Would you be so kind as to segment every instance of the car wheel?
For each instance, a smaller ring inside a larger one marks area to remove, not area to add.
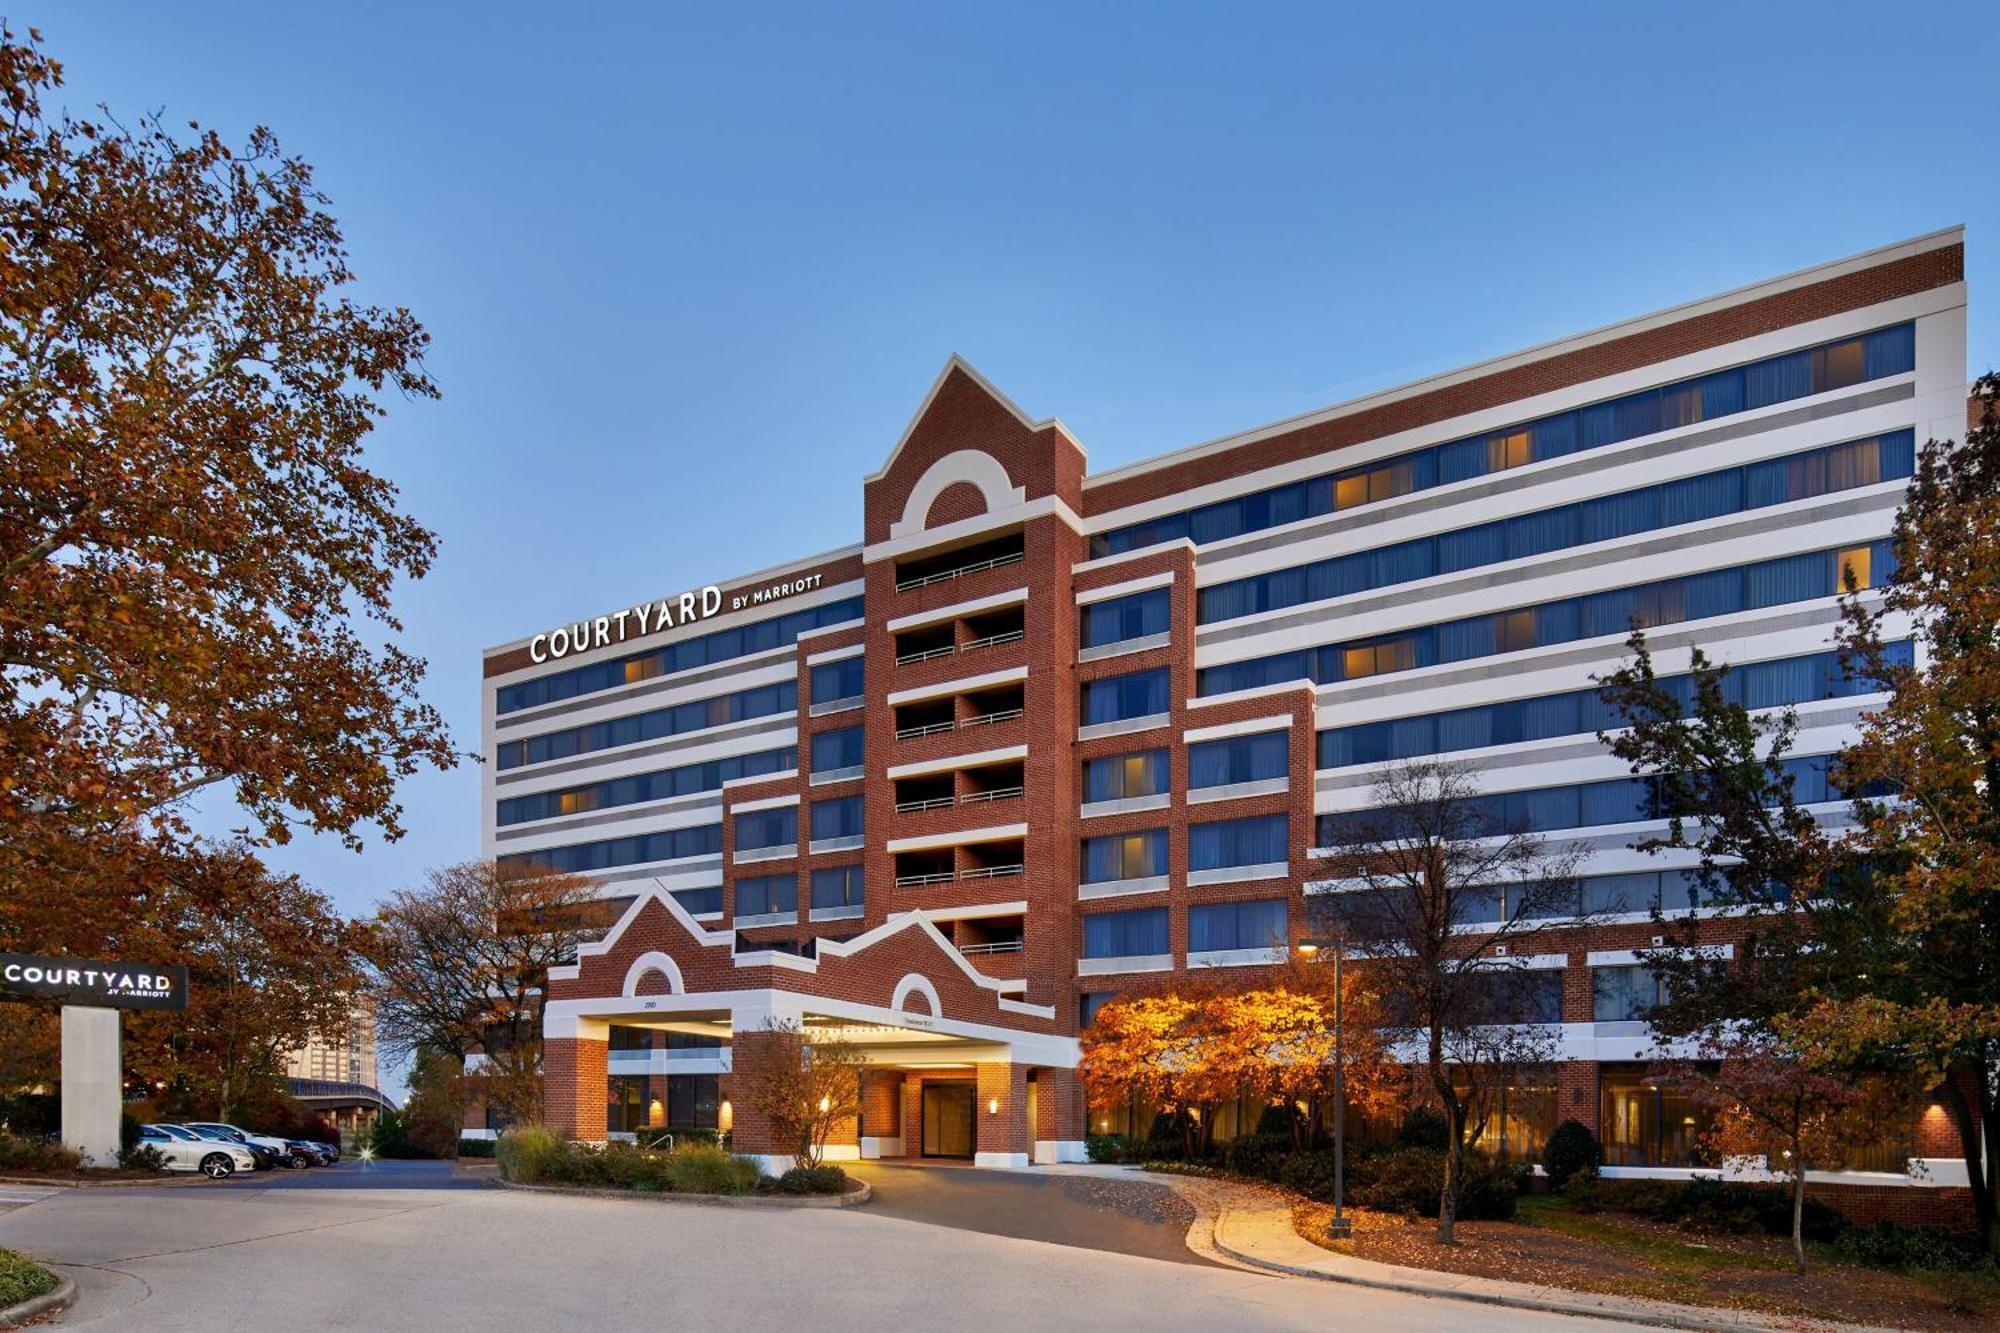
[[[314,1165],[312,1159],[304,1153],[294,1153],[289,1158],[290,1166],[294,1169],[306,1169]]]
[[[235,1168],[233,1160],[226,1154],[217,1152],[206,1155],[201,1161],[199,1168],[203,1174],[213,1179],[223,1179],[232,1175]]]

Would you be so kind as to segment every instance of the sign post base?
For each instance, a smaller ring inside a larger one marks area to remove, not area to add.
[[[121,1146],[122,1080],[121,1015],[117,1009],[64,1005],[61,1011],[61,1141],[82,1153],[85,1167],[106,1168],[116,1167]]]

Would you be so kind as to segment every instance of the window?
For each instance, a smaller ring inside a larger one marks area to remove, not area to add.
[[[1184,538],[1202,544],[1396,496],[1628,440],[1914,369],[1914,325],[1904,324],[1832,344],[1660,387],[1488,434],[1431,447],[1349,472],[1297,482],[1101,533],[1092,538],[1092,556],[1117,554]]]
[[[1593,992],[1593,1019],[1598,1022],[1641,1021],[1667,998],[1660,978],[1647,967],[1633,966],[1597,966],[1591,969]]]
[[[595,723],[501,743],[496,749],[496,767],[502,770],[685,733],[758,717],[796,711],[796,682],[774,684]]]
[[[711,886],[673,891],[673,896],[693,917],[722,912],[723,899],[721,885]]]
[[[815,842],[833,839],[857,838],[863,835],[863,797],[857,796],[813,802],[811,808],[811,839]]]
[[[863,616],[863,598],[852,597],[724,631],[691,637],[633,656],[555,672],[501,688],[496,692],[496,711],[501,714],[601,691],[615,686],[766,651],[791,644],[806,630],[857,620]]]
[[[1082,686],[1084,724],[1094,725],[1166,714],[1169,709],[1169,674],[1164,668],[1090,681]]]
[[[721,824],[711,824],[538,850],[531,853],[513,853],[497,858],[501,864],[536,864],[567,873],[582,873],[625,865],[719,854],[721,850]]]
[[[740,813],[736,816],[736,848],[740,851],[793,846],[797,843],[797,808],[795,804],[778,808]]]
[[[1083,767],[1084,801],[1091,803],[1156,795],[1168,792],[1170,779],[1168,751],[1163,748],[1085,761]]]
[[[737,917],[758,916],[797,912],[797,877],[793,873],[742,878],[735,883]]]
[[[812,739],[812,770],[815,775],[861,768],[864,761],[863,728],[856,726],[833,731],[816,733]]]
[[[1275,731],[1256,735],[1194,744],[1189,747],[1189,788],[1196,789],[1233,785],[1289,777],[1289,732]]]
[[[1599,1070],[1603,1156],[1604,1165],[1686,1167],[1704,1165],[1700,1143],[1712,1124],[1712,1113],[1693,1097],[1648,1072],[1644,1065],[1600,1064]]]
[[[1167,955],[1170,950],[1167,908],[1160,907],[1086,916],[1083,920],[1085,958],[1123,958]]]
[[[667,1123],[671,1128],[717,1129],[719,1125],[719,1075],[715,1074],[667,1075]]]
[[[1161,876],[1167,873],[1167,835],[1163,828],[1127,834],[1084,839],[1082,878],[1085,883],[1099,883]]]
[[[1194,871],[1285,863],[1289,861],[1288,820],[1284,814],[1252,818],[1196,824],[1189,828],[1189,867]]]
[[[1548,1138],[1557,1124],[1558,1090],[1555,1072],[1545,1066],[1526,1071],[1518,1078],[1502,1083],[1491,1098],[1483,1126],[1470,1145],[1500,1160],[1532,1163],[1540,1160]],[[1469,1097],[1469,1088],[1461,1088],[1461,1096],[1468,1096],[1469,1104],[1477,1104],[1478,1099]]]
[[[632,1133],[646,1126],[648,1105],[645,1076],[610,1075],[607,1084],[607,1132]]]
[[[1841,550],[1836,558],[1836,572],[1837,590],[1844,591],[1851,585],[1858,589],[1874,586],[1871,580],[1871,548],[1865,545]]]
[[[1892,542],[1884,539],[1842,551],[1825,550],[1624,588],[1410,630],[1395,636],[1292,652],[1201,669],[1197,673],[1197,694],[1206,696],[1300,678],[1323,684],[1569,642],[1577,639],[1627,634],[1634,624],[1652,627],[1828,596],[1839,590],[1837,569],[1866,563],[1872,586],[1884,582],[1895,568]]]
[[[1170,618],[1170,591],[1164,587],[1085,605],[1080,609],[1082,645],[1085,649],[1168,633]]]
[[[810,702],[815,705],[860,698],[864,695],[864,656],[857,654],[852,656],[810,668]]]
[[[740,778],[787,771],[796,767],[796,750],[790,746],[768,751],[626,777],[580,787],[500,800],[496,807],[496,824],[504,825],[721,789],[723,783]]]
[[[1192,952],[1281,948],[1287,946],[1289,939],[1286,903],[1282,900],[1259,901],[1191,906],[1188,910],[1189,939],[1187,948]]]
[[[1098,1012],[1103,1006],[1117,997],[1117,992],[1084,992],[1079,997],[1079,1027],[1087,1027],[1092,1023]]]
[[[861,864],[813,870],[810,887],[811,907],[815,910],[849,908],[861,908],[864,904],[864,869]]]

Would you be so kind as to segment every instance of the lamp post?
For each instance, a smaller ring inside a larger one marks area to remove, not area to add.
[[[1300,947],[1309,954],[1317,953],[1325,942],[1333,947],[1335,1003],[1334,1022],[1334,1211],[1325,1231],[1329,1239],[1349,1239],[1352,1235],[1352,1221],[1344,1212],[1344,1129],[1345,1107],[1344,1076],[1344,998],[1343,976],[1344,941],[1337,937],[1329,941],[1308,941]]]

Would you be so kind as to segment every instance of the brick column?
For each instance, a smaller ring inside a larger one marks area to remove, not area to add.
[[[910,1072],[905,1074],[904,1096],[903,1100],[904,1154],[913,1158],[922,1156],[922,1096],[923,1082],[921,1074]]]
[[[1072,1069],[1040,1068],[1035,1076],[1036,1104],[1034,1159],[1035,1163],[1078,1162],[1087,1160],[1083,1142],[1087,1132],[1088,1110],[1083,1086]]]
[[[1029,1141],[1027,1073],[1028,1066],[1014,1063],[982,1062],[977,1065],[976,1143],[975,1166],[1025,1166],[1030,1162],[1033,1144]]]
[[[608,1097],[607,1041],[603,1036],[546,1038],[543,1049],[543,1095],[545,1123],[576,1140],[591,1142],[605,1141]]]
[[[731,1073],[722,1081],[722,1095],[731,1103],[733,1115],[731,1142],[732,1151],[756,1159],[765,1174],[778,1175],[796,1165],[792,1144],[779,1142],[768,1119],[752,1105],[745,1093],[756,1077],[763,1062],[775,1057],[780,1049],[781,1034],[765,1031],[740,1029],[733,1032],[731,1040]]]
[[[904,1156],[904,1127],[899,1110],[901,1100],[898,1095],[905,1077],[901,1071],[871,1069],[864,1072],[861,1099],[860,1149],[863,1158]]]
[[[1558,1096],[1556,1121],[1575,1120],[1586,1126],[1602,1141],[1604,1127],[1600,1124],[1601,1104],[1598,1088],[1598,1064],[1594,1061],[1561,1061],[1556,1065]]]

